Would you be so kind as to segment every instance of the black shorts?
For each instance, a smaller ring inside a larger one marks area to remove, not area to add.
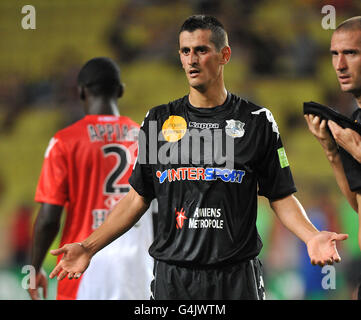
[[[233,265],[217,268],[198,269],[194,268],[182,267],[160,261],[155,261],[154,270],[154,278],[151,284],[151,300],[261,300],[265,299],[265,295],[262,272],[262,265],[258,258]]]

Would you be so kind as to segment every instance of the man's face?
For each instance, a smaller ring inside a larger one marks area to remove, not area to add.
[[[343,31],[341,30],[334,33],[331,40],[331,49],[333,66],[336,72],[340,85],[342,91],[351,93],[357,96],[361,95],[361,30],[347,30]]]
[[[183,68],[184,68],[190,86],[201,91],[206,91],[210,86],[213,83],[220,79],[222,75],[222,66],[225,64],[222,51],[218,52],[214,44],[210,40],[212,32],[209,30],[198,29],[193,32],[184,31],[180,33],[179,39],[180,47],[179,53]]]

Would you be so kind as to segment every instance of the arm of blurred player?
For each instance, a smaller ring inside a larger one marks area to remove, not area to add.
[[[284,198],[270,202],[271,207],[285,227],[293,233],[307,245],[308,252],[310,260],[313,265],[317,264],[321,266],[328,264],[333,264],[333,262],[339,262],[341,259],[337,251],[336,245],[336,241],[344,240],[348,238],[348,234],[338,234],[333,232],[323,231],[318,231],[308,218],[304,209],[295,196],[290,195]]]
[[[38,214],[34,224],[32,246],[30,260],[36,271],[36,288],[29,288],[28,292],[32,300],[36,300],[40,299],[38,289],[42,287],[44,298],[47,298],[47,278],[45,273],[41,267],[45,257],[60,228],[60,221],[63,208],[62,206],[54,205],[46,203],[42,203]]]
[[[50,251],[54,255],[65,254],[61,260],[49,275],[51,279],[57,275],[57,279],[62,280],[67,274],[69,279],[78,278],[87,268],[93,255],[107,245],[119,237],[126,232],[138,221],[148,208],[150,204],[132,188],[127,195],[116,205],[102,225],[93,232],[90,236],[80,243],[66,244],[61,248]]]
[[[326,126],[327,124],[325,119],[321,121],[320,117],[311,114],[304,116],[308,125],[308,127],[311,132],[316,138],[320,143],[323,148],[332,168],[338,185],[341,191],[346,198],[349,203],[356,212],[358,212],[358,207],[356,199],[356,193],[351,191],[349,187],[342,163],[340,155],[338,151],[336,143],[328,132]]]
[[[354,157],[357,161],[361,163],[361,136],[355,131],[348,128],[343,128],[333,121],[329,119],[328,124],[333,136],[337,143]]]

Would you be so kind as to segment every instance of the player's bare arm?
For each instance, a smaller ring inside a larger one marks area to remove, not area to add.
[[[343,128],[333,121],[329,119],[328,125],[336,142],[349,153],[359,162],[361,162],[361,137],[358,133],[351,129],[347,128]]]
[[[290,195],[286,197],[275,201],[269,202],[272,208],[284,226],[304,242],[307,246],[309,256],[312,264],[322,266],[326,264],[332,264],[341,260],[336,247],[336,241],[346,240],[348,238],[348,234],[339,234],[332,232],[324,231],[320,231],[310,222],[304,209],[295,196]]]
[[[127,195],[118,203],[101,226],[93,232],[90,236],[80,243],[65,244],[62,248],[50,251],[52,254],[57,256],[63,254],[63,257],[50,274],[49,277],[52,278],[56,276],[59,281],[68,275],[68,279],[77,278],[85,271],[89,264],[93,255],[107,245],[129,230],[141,217],[149,207],[149,203],[132,188]]]
[[[36,270],[36,284],[35,288],[29,288],[28,291],[31,299],[36,300],[40,299],[39,290],[41,287],[45,299],[47,296],[47,286],[48,286],[46,274],[41,268],[45,257],[60,228],[60,221],[63,208],[62,206],[55,205],[47,203],[42,203],[34,225],[32,246],[31,251],[31,264]]]
[[[336,179],[338,185],[341,191],[346,198],[349,203],[356,212],[358,212],[358,207],[356,199],[356,193],[351,191],[348,183],[342,163],[340,154],[339,153],[335,142],[327,130],[327,124],[326,120],[321,120],[319,116],[310,114],[304,116],[306,120],[308,127],[310,131],[316,138],[319,142],[324,150],[327,158],[330,163]]]

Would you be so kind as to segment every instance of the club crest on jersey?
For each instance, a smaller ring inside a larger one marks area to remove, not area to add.
[[[185,216],[185,212],[183,208],[179,211],[178,212],[176,208],[175,210],[176,218],[176,228],[178,229],[182,229],[184,224],[184,220],[187,219],[189,219]]]
[[[244,127],[245,123],[242,122],[238,120],[230,119],[232,120],[226,120],[227,124],[225,128],[225,130],[226,134],[234,138],[239,138],[243,136],[245,132]]]

